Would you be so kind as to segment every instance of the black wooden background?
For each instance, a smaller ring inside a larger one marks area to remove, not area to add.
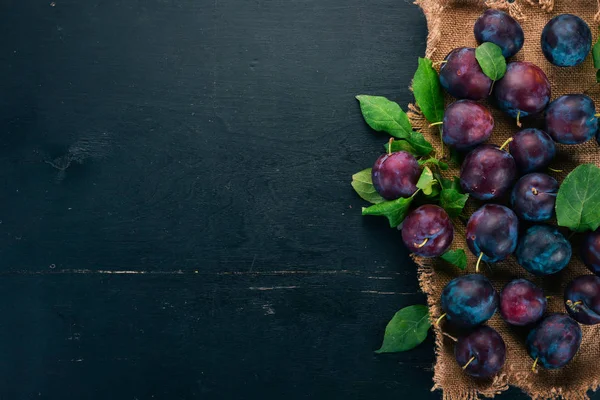
[[[349,186],[351,174],[372,165],[387,137],[372,132],[363,122],[354,95],[363,93],[387,96],[405,105],[412,99],[407,87],[425,46],[426,24],[420,9],[404,0],[0,0],[0,263],[0,399],[361,399],[440,398],[440,393],[430,393],[434,345],[431,338],[410,353],[375,356],[387,322],[400,307],[425,302],[418,290],[416,270],[401,244],[399,232],[387,229],[385,220],[360,217],[362,203]]]

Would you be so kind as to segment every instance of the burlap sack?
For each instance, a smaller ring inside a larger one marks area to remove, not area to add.
[[[544,57],[540,47],[540,35],[545,24],[552,16],[563,13],[572,13],[580,16],[589,23],[596,41],[598,31],[595,19],[599,6],[595,0],[538,0],[517,0],[512,3],[497,0],[485,2],[481,0],[417,0],[427,19],[429,32],[426,55],[435,62],[440,61],[455,47],[476,47],[472,26],[477,18],[487,7],[503,8],[520,21],[525,33],[525,46],[513,59],[533,62],[545,71],[552,85],[552,99],[567,93],[587,93],[600,107],[600,84],[596,84],[593,63],[590,56],[582,65],[572,68],[553,67]],[[442,322],[439,327],[434,327],[437,360],[434,370],[434,385],[432,390],[441,389],[445,400],[473,399],[483,396],[492,397],[507,389],[509,385],[518,387],[535,399],[556,398],[573,399],[588,399],[588,390],[596,390],[600,384],[600,325],[583,327],[583,343],[578,353],[569,365],[562,369],[551,371],[538,368],[537,372],[532,372],[533,360],[528,356],[524,344],[527,331],[510,327],[496,314],[488,324],[500,332],[507,344],[507,361],[501,373],[492,380],[473,379],[464,374],[453,355],[453,340],[441,332],[452,335],[451,328]],[[549,301],[549,312],[565,312],[562,300],[564,286],[574,277],[590,273],[575,254],[567,269],[556,275],[542,278],[531,275],[518,265],[514,258],[489,266],[483,266],[482,272],[491,279],[498,291],[511,279],[521,277],[529,279],[544,288],[546,295],[552,296]],[[441,291],[448,281],[459,275],[474,272],[475,258],[467,249],[469,260],[467,271],[463,272],[440,261],[414,257],[419,266],[419,278],[422,289],[427,295],[433,322],[441,314],[440,301]],[[578,164],[592,162],[600,165],[600,149],[594,140],[585,144],[573,146],[559,146],[559,156],[553,167],[565,172],[552,174],[560,181]],[[499,145],[518,130],[514,122],[490,105],[495,119],[495,128],[491,141]],[[422,131],[433,144],[440,144],[438,127],[429,128],[416,107],[410,106],[410,116],[414,126]],[[456,233],[453,248],[466,248],[464,223],[456,222]],[[541,120],[523,120],[523,128],[540,126]],[[475,201],[469,200],[468,215],[479,206]],[[459,175],[456,169],[449,174]]]

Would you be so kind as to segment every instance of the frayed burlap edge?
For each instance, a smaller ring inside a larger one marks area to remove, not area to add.
[[[433,386],[431,390],[442,390],[442,396],[444,400],[475,400],[482,396],[492,398],[508,389],[511,384],[518,387],[530,396],[534,400],[551,399],[588,400],[587,391],[596,391],[600,386],[599,379],[593,379],[576,387],[571,387],[568,391],[561,387],[554,387],[541,393],[533,393],[531,385],[527,384],[528,377],[513,373],[511,382],[507,373],[503,371],[491,381],[483,385],[446,388],[442,386],[440,376],[445,373],[445,367],[436,361],[434,368]],[[436,52],[439,41],[442,40],[440,26],[445,8],[450,7],[452,0],[416,0],[415,4],[421,8],[426,18],[428,30],[427,45],[425,56],[429,58]],[[435,274],[436,260],[412,255],[413,259],[418,266],[419,283],[422,290],[427,296],[427,300],[432,318],[442,314],[439,304],[439,300],[435,295],[433,278]],[[485,6],[501,9],[507,12],[517,20],[522,21],[528,18],[521,5],[536,6],[547,12],[553,12],[555,0],[518,0],[512,3],[502,0],[487,0]],[[427,122],[418,107],[413,104],[409,104],[407,113],[415,130],[427,130]],[[439,358],[444,342],[453,338],[433,324],[436,360]],[[595,22],[600,22],[600,0],[597,0],[597,12],[594,18]],[[593,334],[598,335],[595,329]]]

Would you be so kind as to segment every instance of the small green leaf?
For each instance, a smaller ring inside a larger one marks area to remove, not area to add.
[[[590,230],[596,230],[600,225],[600,168],[593,164],[584,164],[579,166],[569,173],[561,185],[558,192],[555,206],[558,225],[566,227],[578,232]]]
[[[448,165],[448,164],[443,161],[439,160],[435,158],[431,157],[431,158],[423,160],[418,161],[420,166],[426,165],[427,164],[436,165],[442,170],[447,170],[449,166]]]
[[[456,177],[452,179],[443,178],[442,176],[441,183],[442,187],[445,189],[451,189],[455,190],[459,192],[463,192],[462,191],[460,184],[460,178]]]
[[[405,140],[393,140],[392,143],[391,148],[391,152],[405,151],[410,153],[412,154],[416,154],[416,153],[415,149],[411,146],[409,142]],[[390,152],[389,147],[389,142],[384,145],[387,154]]]
[[[434,177],[433,173],[429,167],[425,166],[416,185],[420,189],[422,190],[425,195],[432,195],[432,186],[436,184],[437,182]]]
[[[436,70],[433,68],[431,60],[426,58],[419,58],[418,67],[413,79],[412,86],[416,102],[426,119],[431,123],[442,122],[444,113],[444,99]]]
[[[413,196],[408,198],[401,198],[391,201],[387,201],[362,209],[362,215],[384,216],[388,218],[390,227],[395,228],[400,225],[406,216],[411,203],[413,199]]]
[[[461,270],[465,270],[467,266],[467,258],[464,250],[462,248],[457,250],[450,250],[440,256],[444,260],[453,265],[457,267]]]
[[[598,40],[595,44],[592,49],[592,54],[593,58],[594,66],[595,69],[600,70],[600,36]]]
[[[351,184],[354,189],[359,196],[363,199],[371,203],[376,204],[386,201],[376,191],[373,185],[372,180],[372,169],[368,168],[353,175]]]
[[[450,217],[455,217],[459,215],[462,211],[469,196],[468,194],[463,194],[458,191],[454,189],[443,189],[440,194],[440,206],[445,209]]]
[[[402,139],[409,139],[412,132],[412,127],[406,113],[402,110],[398,104],[381,96],[359,95],[355,97],[359,101],[362,114],[367,124],[376,131],[381,131],[386,132],[392,136]]]
[[[427,195],[428,202],[431,203],[438,202],[440,193],[441,191],[439,184],[435,184],[431,186],[431,193]]]
[[[427,155],[432,152],[433,148],[431,144],[427,141],[421,133],[413,131],[410,136],[408,140],[411,145],[414,149],[414,154],[418,156],[423,156]]]
[[[506,72],[506,60],[502,54],[501,48],[496,44],[489,42],[484,42],[476,48],[476,58],[484,74],[494,81],[496,81],[502,78]]]
[[[415,305],[406,307],[397,312],[387,325],[385,331],[382,347],[374,352],[379,354],[383,353],[402,352],[412,349],[421,343],[426,339],[428,331],[431,325],[428,308],[424,305]]]

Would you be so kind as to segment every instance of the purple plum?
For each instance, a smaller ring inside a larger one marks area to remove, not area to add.
[[[414,156],[407,152],[403,151],[400,151],[389,154],[384,154],[377,159],[372,169],[372,180],[375,190],[384,198],[388,200],[394,200],[401,197],[410,197],[417,189],[416,185],[421,173],[419,165]]]

